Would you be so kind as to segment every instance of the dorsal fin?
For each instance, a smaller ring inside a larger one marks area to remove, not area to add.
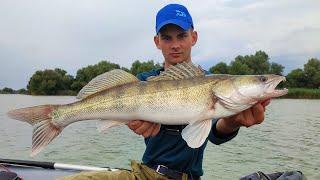
[[[137,82],[140,80],[133,75],[127,72],[120,69],[115,69],[97,76],[91,80],[91,81],[80,90],[77,96],[78,99],[83,99],[95,93],[117,86],[133,82]]]
[[[205,76],[205,72],[204,71],[200,66],[196,66],[196,65],[192,63],[183,62],[178,64],[177,65],[171,66],[167,69],[165,71],[161,72],[159,76],[152,76],[147,79],[149,81],[155,81],[168,80],[172,80],[185,79],[194,77]]]

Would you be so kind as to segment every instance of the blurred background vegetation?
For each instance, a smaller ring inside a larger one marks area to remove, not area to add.
[[[145,61],[136,60],[132,64],[130,70],[117,64],[104,60],[97,64],[84,67],[78,70],[75,77],[69,74],[65,70],[57,68],[53,69],[37,70],[30,78],[26,89],[15,90],[7,87],[0,89],[0,93],[5,94],[20,94],[43,95],[76,95],[78,91],[96,76],[114,69],[121,69],[136,75],[139,73],[153,69],[157,69],[162,67],[162,64],[155,63],[153,60]],[[238,56],[228,64],[224,62],[220,62],[209,68],[209,71],[214,74],[250,75],[251,74],[255,75],[262,74],[272,74],[283,75],[284,65],[269,61],[269,56],[263,51],[258,51],[252,55]],[[281,84],[280,86],[289,88],[289,94],[284,97],[287,98],[305,98],[320,99],[320,60],[315,58],[311,58],[306,61],[303,69],[298,68],[293,70],[286,75],[287,81]]]

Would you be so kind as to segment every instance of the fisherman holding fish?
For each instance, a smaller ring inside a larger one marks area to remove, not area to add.
[[[137,134],[142,135],[145,139],[146,149],[142,158],[143,163],[139,164],[132,162],[133,171],[111,172],[101,173],[97,172],[89,173],[85,173],[81,175],[73,176],[66,179],[84,179],[88,178],[97,179],[185,179],[191,179],[195,180],[200,178],[203,174],[202,166],[203,158],[203,153],[208,141],[217,145],[227,142],[235,137],[242,126],[249,127],[253,125],[262,123],[264,119],[264,113],[265,107],[269,104],[270,100],[268,99],[253,106],[249,109],[227,118],[213,119],[213,122],[210,134],[204,144],[198,148],[193,149],[188,146],[181,136],[181,132],[185,125],[162,125],[148,121],[138,120],[131,121],[126,125]],[[164,68],[143,73],[136,75],[140,80],[145,81],[151,76],[155,76],[159,75],[161,71],[165,70],[173,65],[184,62],[192,62],[191,57],[191,49],[197,43],[198,34],[194,29],[193,20],[186,7],[178,4],[169,4],[158,11],[156,18],[156,34],[154,37],[154,42],[157,48],[162,52],[164,59]]]
[[[75,179],[137,179],[141,180],[150,179],[199,179],[203,174],[202,166],[204,150],[208,142],[218,145],[233,139],[237,134],[240,127],[249,127],[263,122],[265,106],[269,104],[270,98],[282,96],[287,93],[287,89],[274,89],[280,82],[285,80],[283,76],[271,75],[209,75],[196,65],[192,64],[191,55],[191,49],[196,44],[198,36],[191,17],[186,7],[178,4],[169,4],[158,11],[156,18],[156,34],[154,38],[155,45],[162,53],[164,57],[164,68],[142,73],[135,76],[122,70],[116,69],[97,76],[86,85],[78,94],[79,101],[63,105],[43,105],[13,110],[7,113],[12,118],[27,122],[34,126],[32,141],[32,157],[37,154],[56,137],[60,134],[65,127],[72,123],[79,121],[100,119],[99,131],[104,131],[112,127],[126,124],[135,133],[141,135],[145,138],[146,149],[142,159],[142,163],[131,161],[132,171],[124,170],[100,172],[85,172],[61,178],[66,180]]]

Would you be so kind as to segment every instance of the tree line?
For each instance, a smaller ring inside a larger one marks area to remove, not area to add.
[[[20,94],[43,95],[76,95],[79,90],[84,86],[92,79],[97,76],[105,72],[115,69],[121,69],[136,75],[141,72],[148,71],[155,68],[161,68],[161,65],[156,63],[151,60],[146,62],[142,62],[138,60],[133,62],[130,69],[124,67],[120,67],[120,65],[107,61],[102,61],[97,64],[85,67],[78,70],[75,77],[69,74],[64,70],[59,68],[51,69],[39,70],[34,73],[31,77],[29,81],[26,89],[15,90],[8,88],[0,89],[0,94]]]
[[[92,79],[96,76],[114,69],[121,69],[136,75],[141,72],[147,71],[154,69],[161,68],[163,64],[156,63],[152,60],[144,62],[137,60],[132,63],[130,70],[117,64],[107,61],[102,61],[97,64],[84,67],[78,70],[75,77],[67,73],[67,71],[58,68],[54,69],[48,69],[36,71],[32,76],[29,81],[26,89],[15,90],[8,88],[0,89],[0,93],[12,94],[17,93],[21,94],[42,95],[76,95],[78,91]],[[258,51],[252,55],[238,56],[228,64],[224,62],[220,62],[208,69],[210,72],[216,74],[224,74],[243,75],[252,74],[256,75],[261,74],[274,74],[283,75],[284,65],[269,61],[269,57],[264,51]],[[303,69],[298,68],[293,70],[286,76],[287,80],[283,85],[283,86],[291,88],[305,88],[320,89],[320,59],[312,58],[308,60]]]
[[[214,66],[209,69],[210,72],[216,74],[224,74],[243,75],[247,75],[251,74],[255,75],[262,74],[272,74],[283,75],[284,66],[280,64],[273,62],[269,62],[269,57],[265,52],[261,51],[257,51],[254,55],[238,56],[232,61],[231,61],[229,65],[223,62],[218,63]],[[320,89],[320,60],[315,58],[310,58],[304,66],[303,69],[299,68],[293,70],[286,75],[286,81],[283,86],[291,88],[301,88]]]

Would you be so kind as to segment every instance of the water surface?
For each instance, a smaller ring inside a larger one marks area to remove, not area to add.
[[[249,128],[241,128],[237,137],[233,140],[219,146],[208,143],[204,156],[204,174],[203,179],[237,179],[242,176],[258,171],[262,171],[268,173],[279,171],[294,170],[299,170],[305,173],[308,179],[320,179],[320,100],[302,100],[280,99],[278,100],[273,100],[267,109],[265,121],[260,125]],[[38,155],[34,158],[29,157],[32,133],[32,128],[29,124],[14,120],[9,119],[5,113],[10,109],[43,104],[54,104],[67,103],[75,101],[75,97],[67,96],[37,96],[15,95],[0,95],[0,158],[24,159],[88,165],[130,168],[129,164],[131,159],[140,160],[142,156],[145,146],[142,138],[129,130],[126,126],[113,128],[103,134],[99,134],[96,130],[97,121],[90,121],[74,123],[66,128],[58,138],[57,138]]]

